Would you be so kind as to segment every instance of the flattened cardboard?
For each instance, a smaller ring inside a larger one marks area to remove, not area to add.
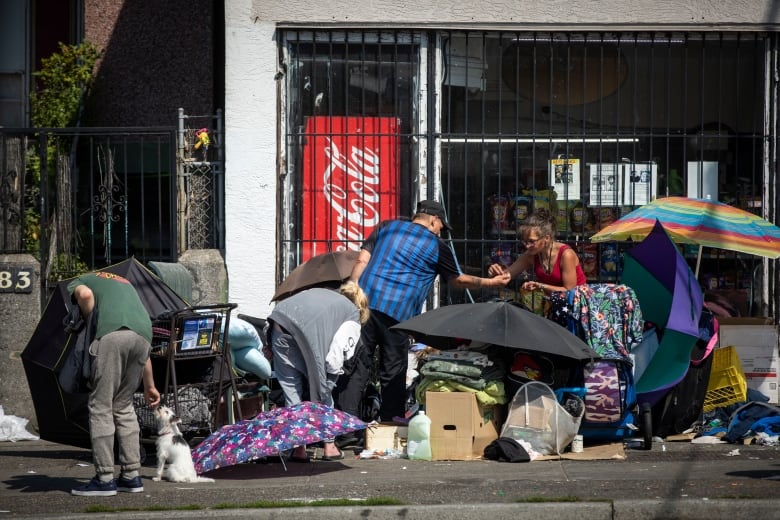
[[[560,455],[543,455],[533,461],[561,460],[619,460],[624,460],[627,458],[625,452],[624,444],[621,442],[614,442],[616,443],[598,444],[590,446],[584,446],[583,452],[575,453],[569,451],[565,452]]]
[[[385,452],[389,450],[396,450],[400,451],[402,455],[406,455],[406,450],[408,435],[408,427],[389,423],[378,423],[374,424],[369,424],[366,429],[365,442],[365,449],[377,452]]]
[[[431,418],[431,440],[432,460],[473,460],[483,458],[484,447],[497,438],[501,427],[502,412],[499,406],[484,407],[479,405],[475,396],[468,392],[427,392],[425,404],[426,414]]]
[[[717,318],[719,325],[743,325],[741,326],[750,325],[774,325],[775,321],[773,317],[719,317]]]

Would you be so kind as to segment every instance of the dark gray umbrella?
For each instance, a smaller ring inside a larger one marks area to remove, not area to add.
[[[444,349],[455,346],[453,339],[468,340],[556,355],[579,360],[598,358],[598,354],[587,344],[565,328],[552,321],[538,315],[515,303],[503,301],[449,305],[431,310],[391,327],[410,333],[418,342],[431,346]]]

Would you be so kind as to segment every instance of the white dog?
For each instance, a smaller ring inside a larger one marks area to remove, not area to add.
[[[158,463],[156,475],[152,481],[161,481],[166,461],[168,465],[165,475],[166,479],[172,482],[215,482],[210,478],[198,476],[195,470],[189,445],[183,437],[177,425],[180,420],[173,410],[165,406],[159,406],[154,413],[159,426],[156,448]]]

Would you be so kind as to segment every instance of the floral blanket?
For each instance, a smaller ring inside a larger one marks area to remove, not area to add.
[[[572,317],[579,326],[578,333],[603,359],[627,359],[632,349],[642,341],[644,323],[639,303],[634,290],[629,286],[617,284],[589,284],[575,287],[569,293]]]

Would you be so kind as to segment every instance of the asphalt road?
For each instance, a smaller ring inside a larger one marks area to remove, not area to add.
[[[208,474],[218,480],[212,484],[179,484],[152,481],[155,455],[151,454],[142,469],[145,492],[98,498],[70,496],[70,488],[91,478],[94,472],[89,451],[41,441],[0,442],[0,517],[63,518],[99,518],[211,518],[223,517],[288,518],[405,518],[534,519],[551,517],[584,519],[643,518],[729,518],[777,518],[780,507],[780,447],[729,445],[699,445],[686,442],[654,443],[652,451],[625,449],[625,458],[610,460],[548,460],[517,464],[491,461],[455,461],[363,460],[349,457],[338,462],[287,463],[286,468],[277,460],[223,468]],[[356,500],[381,497],[399,500],[403,505],[389,506],[307,507],[312,501],[338,498]],[[298,506],[294,513],[289,509],[220,509],[220,505],[246,506],[259,501],[276,501]],[[95,508],[106,508],[107,513],[95,513]],[[193,510],[170,510],[190,506]]]

